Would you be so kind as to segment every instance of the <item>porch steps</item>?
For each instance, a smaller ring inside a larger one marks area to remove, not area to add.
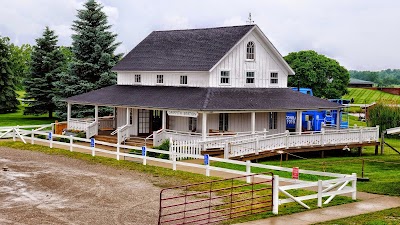
[[[96,135],[94,136],[95,140],[106,142],[112,143],[116,144],[117,142],[117,136],[105,135]]]

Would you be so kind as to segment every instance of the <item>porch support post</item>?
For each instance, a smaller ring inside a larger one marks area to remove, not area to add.
[[[207,135],[207,113],[203,112],[202,119],[202,140],[204,140],[205,142]]]
[[[69,122],[71,118],[71,103],[68,102],[67,105],[67,124],[68,130],[70,127]]]
[[[166,116],[167,112],[168,111],[164,110],[162,112],[162,129],[165,130],[166,128],[166,124],[167,120],[166,122],[167,114]]]
[[[340,109],[337,109],[336,122],[336,129],[340,129],[340,123],[341,125],[340,116]]]
[[[301,133],[302,131],[302,111],[296,111],[296,132]]]
[[[95,105],[95,122],[98,122],[98,105]]]
[[[255,116],[255,112],[251,112],[251,130],[252,134],[255,134],[255,119],[256,121]]]
[[[127,107],[126,110],[126,124],[129,124],[130,122],[130,113],[129,115],[130,111],[130,108]]]

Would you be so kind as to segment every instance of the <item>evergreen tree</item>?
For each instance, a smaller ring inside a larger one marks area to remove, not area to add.
[[[11,56],[10,49],[9,38],[5,37],[0,37],[0,113],[4,113],[15,112],[18,108],[19,102],[17,99],[17,93],[15,92],[17,81],[11,69]]]
[[[112,85],[116,83],[116,74],[111,72],[111,68],[122,58],[120,54],[113,54],[120,43],[115,42],[117,35],[110,31],[111,25],[108,25],[106,14],[102,11],[103,7],[94,0],[88,0],[84,5],[84,9],[79,10],[77,15],[78,19],[73,22],[72,29],[76,33],[72,35],[72,47],[73,59],[69,66],[67,73],[60,74],[59,80],[56,84],[58,91],[58,95],[56,99],[59,104],[57,115],[61,118],[66,118],[66,106],[59,101],[64,98],[84,93],[104,87]],[[75,106],[72,110],[72,117],[80,117],[93,116],[93,107]]]
[[[53,31],[46,27],[43,33],[42,37],[36,39],[36,46],[33,47],[33,51],[31,57],[31,72],[25,82],[26,92],[26,98],[34,100],[24,109],[24,114],[33,114],[37,115],[40,114],[47,113],[51,119],[56,106],[53,101],[54,93],[54,83],[57,79],[58,74],[62,72],[65,67],[65,60],[64,56],[57,45],[57,37]]]

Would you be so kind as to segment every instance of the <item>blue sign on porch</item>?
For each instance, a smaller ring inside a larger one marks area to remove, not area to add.
[[[209,165],[209,154],[205,154],[204,157],[204,165]]]
[[[145,156],[146,154],[146,147],[144,146],[142,146],[142,156]]]
[[[95,147],[95,139],[93,138],[91,138],[90,147]]]
[[[48,140],[51,140],[52,138],[52,132],[49,132],[48,135]]]

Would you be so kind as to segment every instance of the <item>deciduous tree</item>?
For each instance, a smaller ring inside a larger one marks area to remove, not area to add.
[[[293,69],[297,75],[289,77],[288,85],[295,87],[299,85],[302,87],[312,88],[315,96],[332,99],[340,98],[347,93],[347,86],[349,82],[349,74],[348,70],[339,64],[336,60],[329,58],[314,51],[310,50],[306,51],[293,52],[286,56],[284,58]]]

